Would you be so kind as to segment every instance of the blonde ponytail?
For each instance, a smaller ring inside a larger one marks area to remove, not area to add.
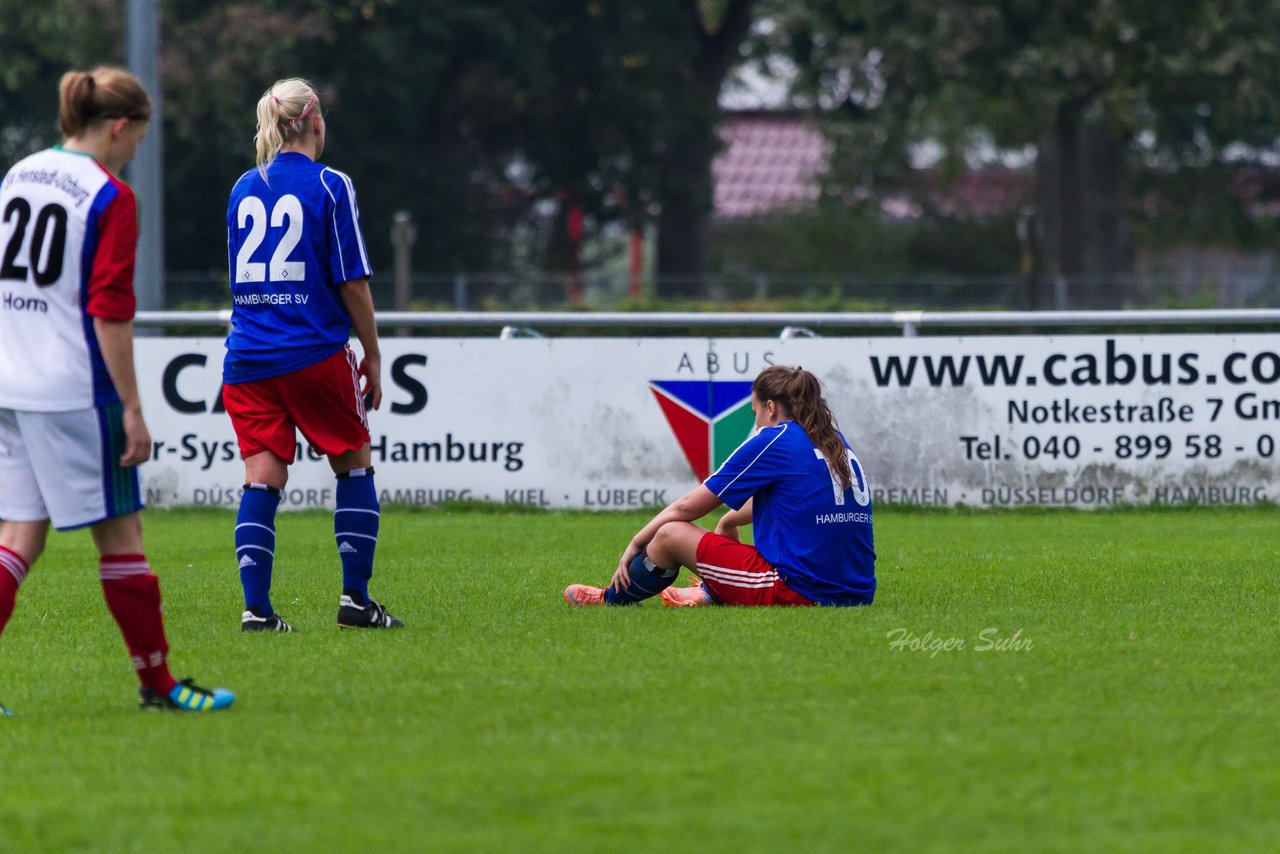
[[[267,180],[267,168],[285,145],[304,136],[309,126],[306,120],[320,107],[317,94],[309,82],[299,78],[290,78],[275,82],[263,95],[257,105],[257,132],[254,137],[257,168],[264,181]]]

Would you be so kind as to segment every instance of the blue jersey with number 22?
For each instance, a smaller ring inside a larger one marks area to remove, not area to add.
[[[224,382],[231,384],[284,375],[316,364],[342,349],[350,338],[351,318],[341,301],[339,284],[372,275],[360,229],[354,187],[347,176],[296,152],[280,153],[270,164],[266,182],[256,168],[243,175],[232,189],[227,214],[228,254],[233,301],[232,330],[225,345]]]
[[[764,558],[772,564],[789,587],[822,605],[870,604],[875,592],[871,494],[860,463],[851,449],[847,452],[853,476],[852,486],[843,490],[821,454],[804,430],[794,422],[788,422],[762,429],[742,444],[704,484],[725,503],[737,510],[753,497],[754,544]]]

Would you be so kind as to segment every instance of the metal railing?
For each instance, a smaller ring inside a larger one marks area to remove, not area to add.
[[[635,300],[638,293],[648,296],[663,294],[731,303],[773,302],[775,307],[792,308],[785,303],[842,306],[841,301],[856,301],[855,307],[886,311],[928,308],[943,310],[1028,310],[1028,283],[1018,275],[937,275],[861,276],[853,274],[802,273],[710,272],[698,277],[675,275],[645,276],[639,281],[611,270],[592,270],[577,275],[541,271],[510,273],[477,271],[449,274],[415,274],[397,292],[393,280],[379,275],[370,280],[376,306],[463,311],[488,310],[519,311],[552,310],[583,305],[599,310],[615,310]],[[1106,278],[1062,277],[1042,288],[1042,310],[1093,310],[1116,304],[1090,301],[1105,296],[1139,309],[1181,306],[1240,308],[1280,307],[1280,275],[1268,267],[1249,274],[1227,270],[1201,277],[1136,274]],[[226,273],[178,271],[167,275],[164,308],[231,306]]]
[[[713,330],[731,328],[780,328],[783,339],[816,335],[816,330],[899,330],[904,337],[916,336],[923,329],[1061,328],[1066,327],[1121,328],[1175,326],[1241,326],[1280,325],[1280,309],[1180,309],[1176,310],[1017,311],[967,312],[904,311],[855,313],[835,312],[557,312],[553,311],[379,312],[376,317],[379,328],[420,329],[452,328],[463,329],[500,328],[500,338],[539,337],[542,329],[593,329],[606,328],[657,329],[690,328]],[[139,311],[134,324],[143,329],[177,329],[225,327],[231,323],[231,309],[208,311]]]

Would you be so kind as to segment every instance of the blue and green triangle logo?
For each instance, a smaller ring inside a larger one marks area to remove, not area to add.
[[[649,385],[696,477],[701,481],[715,471],[750,434],[754,426],[754,416],[750,407],[752,381],[654,380]]]

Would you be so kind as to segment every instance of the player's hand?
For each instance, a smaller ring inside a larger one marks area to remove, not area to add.
[[[630,563],[642,549],[633,542],[629,544],[627,548],[622,555],[610,585],[614,590],[626,590],[630,583]]]
[[[379,409],[382,397],[380,377],[380,356],[364,355],[358,367],[358,375],[364,379],[361,393],[367,403],[368,408],[375,410]]]
[[[611,581],[609,587],[617,591],[625,591],[629,586],[631,581],[630,574],[630,570],[628,566],[620,564]]]
[[[152,451],[152,439],[140,408],[125,408],[123,416],[123,423],[125,434],[125,449],[119,460],[120,465],[126,467],[136,466],[150,459]]]
[[[740,531],[739,526],[730,524],[725,524],[723,518],[716,525],[715,533],[732,540],[740,542]]]

